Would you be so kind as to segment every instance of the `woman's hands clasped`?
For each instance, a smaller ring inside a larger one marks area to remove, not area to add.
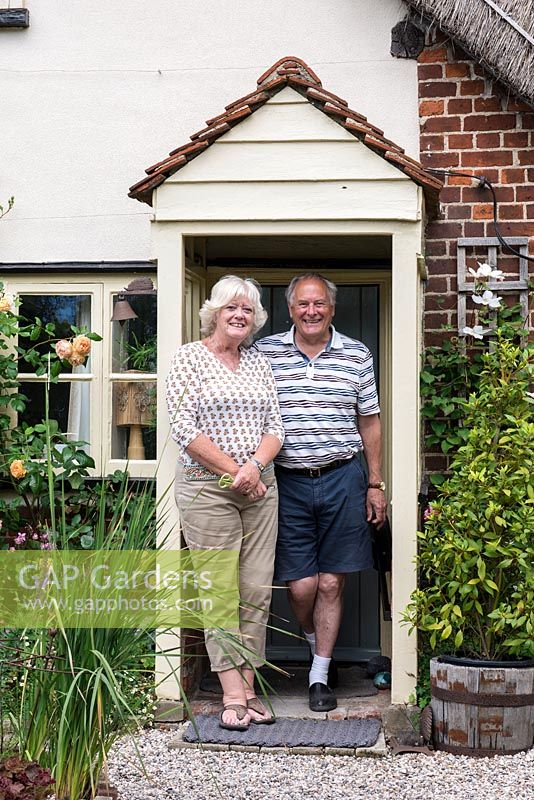
[[[252,500],[256,500],[260,499],[265,495],[267,488],[261,479],[260,472],[254,463],[247,461],[237,472],[231,485],[231,489],[240,493],[248,497]]]

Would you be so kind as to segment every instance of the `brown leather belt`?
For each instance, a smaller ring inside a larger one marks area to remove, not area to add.
[[[319,477],[325,473],[341,467],[349,463],[353,457],[350,458],[337,460],[323,466],[317,467],[310,467],[294,469],[275,464],[275,469],[284,473],[289,474],[314,478]]]

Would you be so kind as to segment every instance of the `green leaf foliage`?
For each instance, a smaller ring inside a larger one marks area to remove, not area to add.
[[[403,618],[410,626],[429,633],[430,647],[437,648],[442,640],[453,640],[455,650],[470,656],[499,659],[509,657],[534,656],[534,491],[531,483],[534,472],[534,408],[528,397],[533,377],[532,351],[521,349],[500,331],[493,351],[481,355],[478,390],[472,393],[462,409],[466,441],[455,452],[449,477],[439,487],[437,500],[432,503],[430,516],[418,538],[419,587],[413,595]]]

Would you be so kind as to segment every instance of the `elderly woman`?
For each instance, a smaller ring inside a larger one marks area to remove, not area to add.
[[[254,694],[254,670],[264,662],[266,626],[271,596],[277,524],[278,497],[272,461],[280,449],[284,437],[274,380],[269,363],[260,353],[247,349],[267,318],[256,282],[229,275],[219,280],[200,312],[202,340],[182,345],[176,352],[167,381],[167,398],[173,437],[181,449],[174,488],[184,536],[190,550],[239,550],[239,630],[226,637],[206,629],[205,639],[212,670],[217,672],[223,689],[223,708],[219,725],[232,730],[246,730],[249,724],[274,723],[274,718]],[[231,485],[224,489],[219,483],[220,476],[227,474],[233,478]]]

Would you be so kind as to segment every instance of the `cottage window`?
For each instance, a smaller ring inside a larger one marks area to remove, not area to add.
[[[64,368],[58,383],[50,386],[49,401],[50,417],[58,422],[60,430],[72,440],[88,442],[85,448],[95,461],[94,476],[101,476],[126,467],[132,477],[154,477],[156,461],[156,293],[127,294],[132,317],[120,321],[112,320],[117,303],[124,296],[123,290],[136,276],[123,273],[107,277],[99,276],[93,281],[82,275],[71,277],[59,276],[25,276],[8,280],[8,291],[19,296],[21,314],[29,318],[39,317],[44,324],[54,322],[59,337],[68,337],[71,325],[94,331],[103,337],[102,342],[93,342],[91,353],[84,366]],[[45,417],[46,376],[37,376],[30,364],[23,361],[18,365],[21,390],[30,401],[18,421],[34,424]],[[44,334],[36,344],[43,353],[51,346]]]

